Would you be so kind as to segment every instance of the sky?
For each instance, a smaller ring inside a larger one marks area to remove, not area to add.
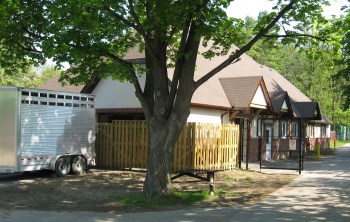
[[[255,17],[256,19],[260,11],[271,11],[273,6],[275,5],[275,1],[261,0],[234,0],[234,2],[229,6],[227,10],[227,14],[231,17],[236,17],[244,19],[247,16]],[[348,1],[346,0],[329,0],[330,4],[332,5],[325,8],[324,9],[324,14],[327,18],[331,18],[332,15],[336,15],[337,17],[341,14],[340,7],[345,4],[349,5]]]

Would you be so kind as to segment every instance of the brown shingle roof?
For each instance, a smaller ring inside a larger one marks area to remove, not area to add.
[[[262,81],[262,76],[254,76],[250,77],[245,77],[227,78],[223,78],[219,79],[228,99],[231,105],[231,106],[235,108],[235,110],[244,110],[248,109],[251,102],[261,81]]]
[[[216,75],[197,89],[192,98],[192,103],[222,107],[230,107],[230,103],[226,96],[224,90],[220,85],[219,78],[245,77],[262,76],[263,78],[270,96],[277,92],[287,91],[292,101],[303,102],[310,101],[309,98],[277,72],[273,69],[259,64],[246,54],[243,54],[240,61],[232,64],[222,70]],[[199,54],[197,60],[197,65],[195,73],[195,80],[196,80],[203,76],[217,66],[227,58],[227,56],[219,56],[215,57],[210,60],[206,59]],[[199,49],[202,53],[205,49],[202,45]],[[236,47],[232,47],[232,52],[238,48]]]
[[[226,95],[224,88],[222,87],[219,79],[228,78],[234,78],[238,81],[249,81],[249,78],[243,79],[246,77],[252,77],[263,78],[270,97],[282,92],[287,91],[292,101],[299,102],[310,102],[310,99],[306,96],[298,89],[273,69],[267,67],[259,64],[246,54],[243,54],[240,61],[230,65],[206,82],[196,90],[192,98],[192,104],[229,109],[233,107]],[[195,72],[195,79],[196,81],[214,68],[227,58],[227,56],[219,56],[215,57],[210,60],[206,59],[199,53],[197,60],[197,64]],[[58,81],[58,77],[55,77],[39,88],[55,90],[75,92],[80,92],[84,86],[68,86],[62,87]],[[126,59],[137,61],[144,59],[144,53],[140,53],[137,48],[133,48],[125,56]],[[85,87],[85,93],[91,93],[95,85],[89,85],[93,87]],[[172,79],[172,75],[173,69],[169,69],[169,78]],[[204,53],[205,49],[202,45],[199,50],[199,51]],[[231,50],[233,51],[237,49],[234,45]],[[247,87],[251,84],[247,82]]]
[[[59,91],[75,93],[80,93],[81,91],[84,87],[84,85],[77,86],[69,85],[62,86],[62,84],[58,82],[59,76],[60,75],[57,75],[50,79],[44,84],[38,87],[38,89],[43,89],[48,90]]]

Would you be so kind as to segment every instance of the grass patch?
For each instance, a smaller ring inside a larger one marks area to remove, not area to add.
[[[223,172],[222,177],[223,179],[227,181],[233,181],[238,182],[239,180],[235,177],[233,177],[224,173]]]
[[[245,178],[246,181],[251,182],[252,180],[252,178],[248,176],[248,177]]]
[[[237,193],[236,191],[232,191],[234,186],[232,185],[221,184],[221,185],[216,186],[215,189],[215,194],[214,192],[215,197],[232,197],[236,195]]]
[[[345,145],[349,143],[350,143],[350,141],[348,140],[337,140],[336,143],[336,147],[340,147]]]
[[[336,151],[336,149],[332,148],[329,148],[325,149],[320,149],[320,155],[323,156],[321,155],[325,156],[334,155]],[[307,152],[306,156],[310,156],[315,157],[317,156],[317,150],[311,150]]]
[[[116,196],[116,199],[121,205],[138,209],[156,209],[162,207],[166,207],[182,205],[192,205],[194,204],[210,198],[209,191],[184,191],[174,190],[172,194],[162,197],[154,198],[150,198],[146,197],[143,193],[140,193],[132,195],[122,195]]]

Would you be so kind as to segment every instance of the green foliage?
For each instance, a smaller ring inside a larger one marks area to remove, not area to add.
[[[0,68],[0,86],[13,86],[24,87],[35,88],[43,84],[51,78],[56,75],[60,75],[60,71],[56,70],[52,67],[42,66],[43,67],[38,67],[35,69],[32,67],[28,67],[24,70],[20,70],[20,69],[13,70],[13,72],[9,74],[4,71],[4,70]],[[40,73],[39,69],[41,69]]]
[[[49,0],[25,1],[14,0],[12,1],[3,1],[0,8],[0,42],[2,46],[0,53],[0,66],[8,70],[15,69],[22,65],[45,63],[46,58],[53,58],[59,67],[64,62],[68,62],[72,68],[67,72],[63,73],[61,80],[69,81],[74,84],[86,83],[96,76],[104,78],[110,76],[119,80],[131,80],[130,70],[122,61],[126,52],[133,47],[142,47],[144,43],[149,44],[148,40],[145,41],[145,36],[159,40],[159,45],[166,46],[169,65],[174,65],[176,60],[187,55],[181,53],[178,48],[181,35],[190,19],[194,21],[194,25],[199,26],[196,30],[196,39],[202,38],[205,46],[211,39],[215,43],[203,54],[208,58],[218,55],[226,54],[233,43],[243,45],[250,40],[243,30],[244,24],[242,20],[234,18],[228,18],[224,10],[233,0],[229,0],[193,1],[184,0],[180,1],[163,0],[159,1],[133,1],[131,6],[127,0],[109,1],[103,1],[87,0],[83,1]],[[297,1],[287,16],[282,16],[280,24],[269,30],[269,34],[279,34],[282,25],[290,25],[293,21],[293,32],[301,31],[310,28],[317,19],[318,24],[323,24],[327,21],[322,18],[320,4],[327,4],[326,0],[313,1],[309,0]],[[276,17],[278,11],[285,6],[288,2],[279,0],[274,12],[262,14],[258,22],[252,27],[251,34],[256,34]]]
[[[340,33],[341,37],[341,47],[342,45],[341,53],[342,51],[341,57],[338,64],[342,65],[342,69],[338,71],[338,76],[345,79],[348,83],[350,80],[350,10],[349,8],[345,8],[346,10],[346,14],[339,19],[335,25],[338,29]],[[345,106],[348,108],[350,107],[350,85],[348,84],[347,84],[344,89],[344,93],[343,93],[346,97],[347,98]]]
[[[274,68],[311,99],[319,102],[322,111],[336,124],[350,124],[349,112],[350,112],[346,103],[349,94],[346,93],[348,82],[347,76],[337,74],[342,71],[347,63],[341,62],[343,58],[342,53],[341,39],[345,30],[339,28],[343,18],[334,18],[326,25],[313,24],[313,29],[308,32],[311,36],[319,36],[319,33],[327,33],[328,38],[321,42],[314,38],[310,38],[308,42],[299,41],[298,45],[292,44],[282,44],[287,42],[285,42],[270,38],[266,41],[261,40],[247,53],[251,56],[258,62],[268,66]],[[248,36],[253,34],[252,28],[258,21],[251,18],[247,17],[245,23],[245,31]],[[263,11],[260,17],[266,15]]]
[[[350,141],[348,140],[337,140],[336,143],[336,147],[341,147],[347,145],[345,144],[350,144]]]

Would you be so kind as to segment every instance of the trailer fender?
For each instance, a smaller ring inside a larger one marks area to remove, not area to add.
[[[52,156],[50,163],[49,169],[55,171],[55,166],[57,159],[64,156],[69,156],[67,155],[56,155]]]

